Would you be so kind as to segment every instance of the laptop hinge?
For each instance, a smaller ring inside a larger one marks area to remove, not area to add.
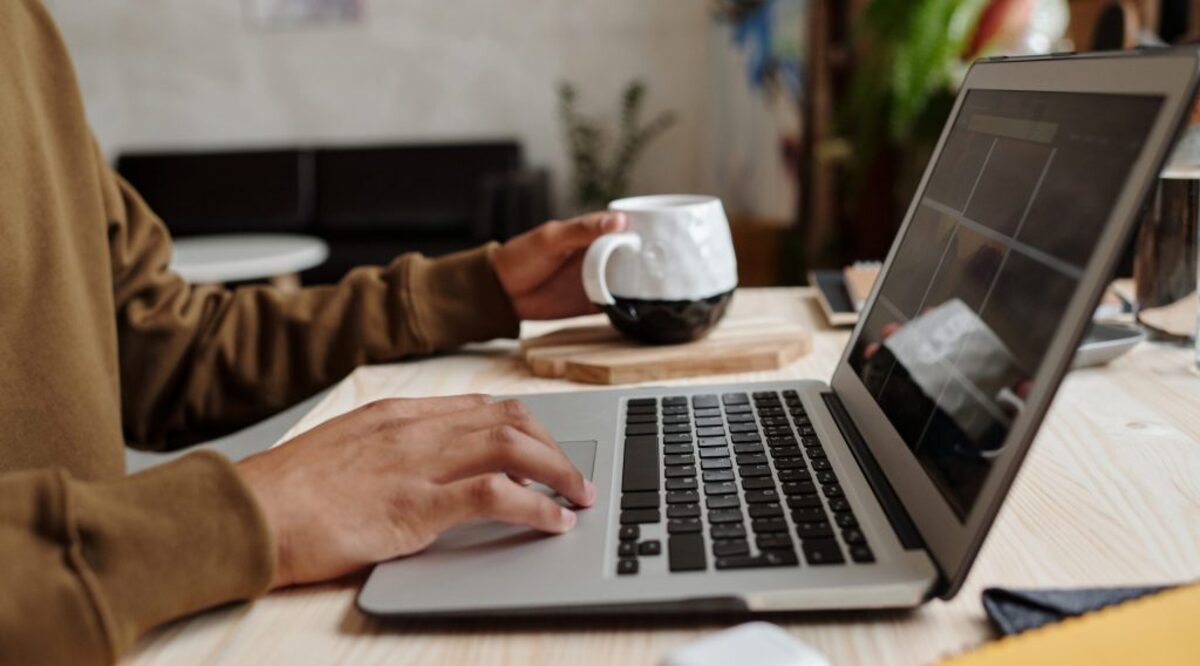
[[[822,397],[888,519],[902,546],[907,550],[923,550],[925,546],[923,540],[907,512],[898,498],[837,395],[832,392],[824,392]]]

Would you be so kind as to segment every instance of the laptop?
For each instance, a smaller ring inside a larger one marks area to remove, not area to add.
[[[380,616],[464,616],[786,611],[914,607],[933,597],[950,598],[960,589],[1018,471],[1193,99],[1197,76],[1197,53],[1175,51],[985,60],[971,68],[875,286],[831,379],[640,388],[520,396],[597,488],[598,500],[566,535],[550,537],[522,528],[483,521],[448,533],[420,554],[376,566],[357,599],[362,611]]]

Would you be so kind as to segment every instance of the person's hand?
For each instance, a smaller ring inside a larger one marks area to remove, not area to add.
[[[608,233],[623,231],[628,224],[623,213],[599,212],[564,221],[551,221],[508,241],[496,251],[493,258],[495,271],[518,316],[525,320],[557,319],[591,313],[597,310],[586,297],[582,283],[581,272],[584,255],[589,245],[597,238]]]
[[[546,484],[578,506],[588,507],[595,501],[595,489],[571,463],[552,438],[519,401],[494,402],[486,396],[461,396],[418,400],[391,399],[375,402],[329,421],[283,445],[239,462],[238,468],[265,512],[277,549],[277,572],[273,587],[331,579],[376,562],[421,551],[450,527],[477,519],[491,519],[528,526],[547,533],[563,533],[575,525],[575,513],[512,479],[528,479]]]

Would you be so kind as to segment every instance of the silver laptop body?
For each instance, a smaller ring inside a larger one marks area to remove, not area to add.
[[[800,381],[627,389],[521,396],[598,488],[597,504],[580,512],[576,529],[556,538],[497,523],[478,523],[446,534],[425,552],[377,566],[357,598],[362,611],[383,616],[621,614],[912,607],[934,596],[951,598],[962,584],[1049,405],[1193,98],[1198,69],[1195,51],[987,60],[971,68],[867,305],[830,382]]]

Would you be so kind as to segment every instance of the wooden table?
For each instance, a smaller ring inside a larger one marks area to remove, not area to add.
[[[1077,371],[1068,377],[964,589],[949,603],[934,601],[913,612],[812,614],[773,619],[838,664],[925,664],[981,644],[992,636],[978,596],[986,586],[1042,587],[1166,583],[1200,578],[1200,384],[1189,349],[1144,344],[1106,368]],[[210,612],[164,627],[144,639],[127,661],[140,664],[324,663],[652,664],[670,649],[737,620],[660,620],[652,622],[481,622],[435,625],[378,622],[359,613],[352,604],[363,576],[275,594],[258,601]],[[591,388],[529,376],[513,354],[514,342],[497,342],[452,355],[402,364],[364,368],[351,375],[293,429],[293,434],[373,398],[470,392],[517,393]],[[847,331],[826,329],[808,289],[741,290],[730,316],[768,312],[808,323],[814,329],[813,353],[783,370],[720,379],[829,378],[847,338]],[[527,325],[525,335],[543,332],[553,325]],[[703,382],[712,378],[672,382],[679,384]]]

